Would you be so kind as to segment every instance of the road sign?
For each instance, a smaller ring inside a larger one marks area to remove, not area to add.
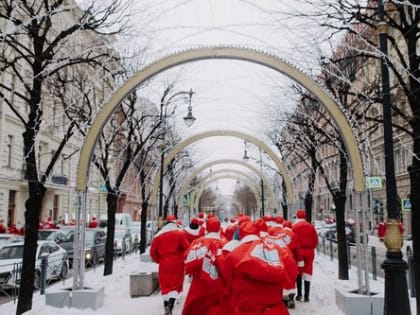
[[[107,192],[106,184],[105,183],[101,183],[99,186],[99,191],[102,192]]]
[[[401,207],[403,211],[410,211],[411,209],[411,200],[408,198],[402,198],[401,201]]]
[[[368,188],[382,188],[382,179],[379,177],[367,177],[367,184]]]

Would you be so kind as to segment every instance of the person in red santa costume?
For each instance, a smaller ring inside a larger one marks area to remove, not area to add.
[[[4,219],[0,219],[0,233],[6,233],[7,230],[6,225],[4,221]]]
[[[287,247],[292,254],[297,264],[298,268],[302,268],[304,265],[303,257],[302,259],[300,252],[300,247],[299,242],[296,235],[292,229],[292,223],[288,220],[284,220],[283,218],[281,225],[284,227],[280,229],[269,229],[270,237],[274,242],[282,247]],[[285,286],[283,290],[283,300],[288,308],[295,308],[295,303],[296,279],[295,279],[289,288]]]
[[[204,229],[201,229],[198,218],[193,217],[195,218],[192,218],[190,223],[188,227],[184,228],[184,233],[186,234],[187,240],[188,240],[190,244],[196,239],[200,237],[204,236]]]
[[[220,229],[221,225],[217,217],[212,217],[206,221],[206,226],[208,234],[193,241],[186,253],[185,257],[185,270],[186,274],[191,275],[192,279],[190,287],[182,311],[182,315],[212,315],[219,313],[219,304],[223,289],[224,284],[215,268],[216,264],[214,262],[216,256],[226,242],[226,240],[220,236]]]
[[[304,301],[309,303],[310,285],[311,281],[313,272],[313,263],[315,255],[315,249],[318,244],[318,236],[315,227],[311,223],[306,221],[306,214],[305,210],[298,210],[296,214],[297,218],[295,224],[291,227],[296,236],[300,245],[300,250],[301,256],[304,262],[304,267],[299,269],[299,274],[296,281],[297,289],[297,293],[296,300],[300,301],[302,298],[302,278],[304,281]]]
[[[184,255],[189,246],[189,244],[184,232],[179,228],[176,222],[176,217],[172,215],[168,215],[165,224],[159,232],[154,236],[150,249],[150,255],[153,261],[159,264],[158,275],[161,292],[164,301],[165,315],[171,315],[176,299],[183,290],[184,276]]]
[[[282,290],[284,286],[290,286],[290,283],[296,278],[297,272],[297,266],[289,250],[272,243],[262,241],[259,236],[262,227],[251,221],[247,221],[242,223],[239,228],[240,243],[231,253],[227,255],[221,268],[224,279],[231,284],[230,308],[234,311],[230,314],[239,315],[249,315],[253,314],[266,315],[285,315],[289,313],[282,300]]]
[[[91,228],[96,228],[98,226],[98,222],[95,216],[93,216],[90,221],[88,227]]]

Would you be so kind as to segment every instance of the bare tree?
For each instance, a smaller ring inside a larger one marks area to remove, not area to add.
[[[63,69],[79,65],[92,66],[100,66],[114,58],[110,50],[104,48],[105,41],[85,42],[85,34],[94,34],[97,38],[119,33],[124,30],[124,6],[121,1],[115,0],[105,6],[97,7],[94,0],[83,9],[79,8],[75,2],[60,0],[36,1],[21,1],[7,0],[0,3],[0,37],[1,41],[0,70],[7,80],[0,83],[0,96],[24,127],[23,138],[25,173],[28,183],[29,197],[25,205],[25,240],[22,273],[16,314],[21,314],[31,309],[34,278],[37,231],[42,204],[46,189],[44,185],[66,142],[72,136],[74,125],[70,124],[63,141],[56,150],[44,174],[40,175],[37,157],[37,143],[44,117],[43,105],[47,105],[47,79]]]

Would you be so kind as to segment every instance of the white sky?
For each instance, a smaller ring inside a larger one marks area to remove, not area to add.
[[[129,277],[131,273],[157,271],[157,265],[153,263],[140,263],[138,254],[132,254],[123,261],[119,258],[114,263],[113,274],[103,278],[103,264],[94,271],[90,271],[85,274],[85,284],[96,288],[104,286],[105,290],[104,306],[96,311],[88,309],[65,308],[61,309],[45,305],[45,297],[35,293],[32,310],[24,314],[31,315],[78,315],[82,313],[86,315],[93,315],[97,314],[104,315],[129,314],[144,315],[161,315],[163,311],[162,301],[159,291],[148,297],[141,297],[131,298],[129,294]],[[307,314],[340,315],[344,314],[337,306],[335,300],[335,288],[340,288],[348,291],[357,289],[357,272],[355,267],[350,268],[350,281],[337,280],[337,260],[331,261],[328,256],[317,254],[314,265],[314,275],[311,286],[311,301],[307,303],[297,303],[296,309],[290,311],[290,315]],[[376,281],[370,280],[371,292],[384,293],[384,280],[378,277]],[[47,293],[58,289],[71,287],[73,279],[68,279],[64,285],[60,281],[47,288]],[[16,305],[12,302],[0,306],[0,314],[15,314]],[[173,315],[181,315],[182,303],[175,306]],[[414,298],[410,298],[411,309],[412,313],[416,313]],[[376,240],[375,246],[385,246],[374,237],[369,237],[370,241]],[[188,287],[188,283],[186,282],[185,291]]]
[[[309,71],[316,67],[314,61],[318,55],[312,45],[316,28],[311,26],[308,21],[281,18],[276,12],[294,11],[294,1],[273,0],[139,0],[132,10],[136,28],[131,40],[124,39],[124,44],[139,46],[146,42],[148,49],[143,61],[148,62],[182,49],[206,45],[235,45],[258,48],[267,51],[274,52],[289,62]],[[273,110],[280,111],[289,110],[295,105],[289,88],[292,82],[284,76],[261,66],[241,61],[223,60],[209,60],[191,63],[171,69],[160,74],[141,91],[154,102],[158,104],[164,85],[177,77],[176,91],[188,91],[191,87],[195,93],[192,100],[193,114],[197,119],[194,125],[189,129],[183,125],[182,118],[186,112],[186,106],[180,103],[176,112],[177,117],[176,122],[177,129],[183,139],[203,131],[218,129],[228,129],[246,132],[270,144],[266,134],[273,128],[270,116]],[[214,159],[242,157],[244,148],[243,141],[235,138],[218,137],[214,139],[201,141],[191,146],[194,160],[200,165]],[[230,187],[225,193],[231,193],[234,183],[232,179]],[[252,156],[253,146],[249,144],[249,150]]]

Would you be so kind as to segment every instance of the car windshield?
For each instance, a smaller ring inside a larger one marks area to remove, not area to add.
[[[0,259],[22,259],[23,257],[23,245],[19,245],[17,246],[7,246],[0,249]]]
[[[38,240],[45,240],[49,239],[50,240],[54,240],[54,236],[57,230],[45,230],[43,231],[38,231]]]
[[[126,233],[125,231],[117,230],[116,229],[114,238],[119,239],[125,238],[123,237],[127,234]]]
[[[86,230],[85,233],[85,243],[94,243],[95,232],[90,230]]]

